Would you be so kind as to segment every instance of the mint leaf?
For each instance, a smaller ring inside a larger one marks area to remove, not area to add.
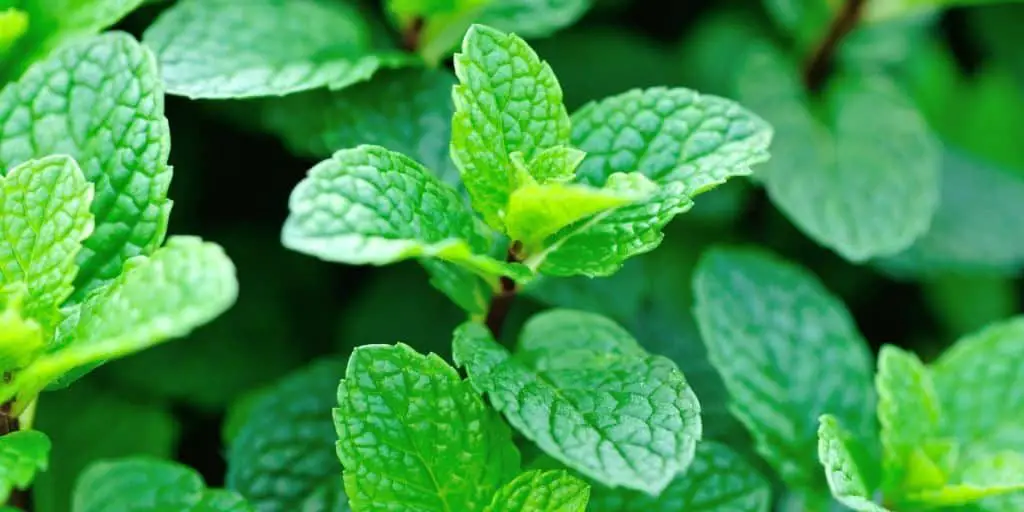
[[[927,230],[938,203],[939,179],[939,154],[928,127],[912,103],[880,74],[840,74],[831,78],[821,105],[812,104],[793,64],[777,50],[760,43],[747,53],[738,82],[740,101],[766,117],[776,130],[772,159],[757,172],[773,203],[805,234],[849,261],[862,262],[874,257],[889,256],[906,249]]]
[[[547,36],[564,27],[572,25],[584,15],[593,4],[593,0],[503,0],[488,2],[479,19],[480,23],[492,25],[501,30],[518,34],[523,37],[532,38]]]
[[[238,290],[234,266],[218,245],[189,236],[176,236],[150,257],[139,257],[128,262],[125,271],[108,286],[88,296],[61,327],[58,334],[60,345],[41,357],[17,376],[15,382],[20,383],[19,400],[32,397],[38,388],[67,372],[133,353],[170,339],[180,337],[215,318],[234,303]]]
[[[820,419],[820,426],[818,430],[818,455],[820,462],[824,467],[826,480],[833,496],[844,505],[857,512],[889,512],[887,509],[875,503],[871,497],[871,489],[860,467],[863,455],[862,449],[855,439],[843,426],[838,418],[829,414],[823,414]]]
[[[25,11],[12,7],[8,7],[0,12],[0,58],[9,58],[11,49],[15,44],[25,33],[29,27],[28,16]]]
[[[541,151],[550,147],[569,144],[571,122],[562,102],[562,92],[554,73],[520,37],[480,25],[473,25],[465,35],[461,53],[454,55],[455,71],[460,83],[453,90],[455,113],[452,120],[451,155],[473,202],[473,206],[494,229],[503,229],[505,208],[515,183],[512,179],[517,173],[510,159],[511,153],[520,152],[524,162],[529,162]]]
[[[303,156],[325,158],[337,150],[364,144],[378,145],[410,156],[438,175],[443,181],[453,186],[461,186],[458,173],[450,159],[449,146],[453,108],[451,94],[455,79],[449,72],[433,69],[405,69],[383,71],[374,76],[372,80],[337,91],[318,90],[266,101],[263,107],[263,123],[280,136],[292,151]]]
[[[35,358],[44,348],[50,337],[46,335],[38,322],[22,315],[22,303],[27,292],[26,288],[21,282],[16,285],[0,288],[0,296],[6,302],[0,310],[0,371],[9,371],[22,368],[32,362]]]
[[[695,300],[694,312],[711,361],[721,375],[731,397],[731,409],[755,438],[757,449],[790,487],[797,489],[821,488],[821,472],[814,458],[819,416],[828,412],[849,427],[857,438],[873,446],[877,428],[873,413],[875,400],[871,385],[872,365],[867,347],[845,307],[810,273],[769,253],[751,249],[717,248],[706,251],[693,276]]]
[[[282,239],[285,247],[329,261],[353,264],[387,264],[409,258],[438,258],[460,264],[484,276],[509,275],[518,279],[528,279],[531,273],[523,265],[505,263],[486,256],[488,242],[480,232],[477,222],[454,189],[442,183],[418,163],[403,155],[378,146],[363,145],[336,152],[333,157],[313,167],[306,178],[296,186],[289,203],[290,214],[284,225]]]
[[[88,380],[60,392],[47,394],[39,403],[35,421],[36,427],[50,436],[53,446],[49,468],[38,476],[32,487],[34,511],[39,512],[67,512],[70,508],[75,480],[88,465],[97,460],[133,456],[147,456],[166,459],[173,456],[179,433],[179,425],[169,409],[156,403],[136,403],[106,391],[101,391],[89,385]]]
[[[72,509],[76,512],[112,512],[128,510],[172,510],[184,512],[247,512],[253,509],[236,497],[224,491],[209,491],[198,473],[190,468],[173,462],[144,457],[134,457],[125,459],[100,461],[93,464],[80,476],[76,484]]]
[[[681,510],[693,512],[728,510],[738,512],[769,512],[771,504],[771,491],[767,481],[744,460],[727,446],[707,441],[698,444],[693,462],[685,472],[679,475],[656,497],[641,492],[594,487],[589,511],[594,512],[630,512],[637,511],[662,512],[675,512]]]
[[[956,437],[973,450],[983,451],[1024,450],[1024,434],[1019,428],[1020,420],[1024,415],[1024,390],[1018,384],[1024,373],[1020,344],[1024,337],[1024,317],[1019,316],[989,326],[958,341],[931,365],[932,377],[943,412],[943,432]]]
[[[29,160],[13,168],[0,181],[0,236],[6,243],[0,245],[0,287],[20,282],[26,285],[28,294],[24,304],[25,318],[38,319],[50,332],[59,320],[57,309],[71,295],[76,271],[75,258],[80,250],[82,242],[93,229],[93,218],[89,211],[93,189],[74,160],[66,156],[53,156],[35,160]]]
[[[493,512],[585,512],[591,488],[584,482],[564,471],[553,470],[547,471],[534,470],[523,473],[500,488],[484,511]]]
[[[998,508],[1001,500],[1004,504],[1012,504],[1013,499],[1024,495],[1024,456],[1016,452],[1002,452],[976,459],[963,468],[960,477],[961,482],[931,489],[925,489],[908,495],[907,500],[918,507],[956,506],[974,503],[987,498]],[[991,508],[981,505],[983,511]]]
[[[189,512],[251,512],[254,510],[244,498],[235,492],[222,489],[207,489],[203,494],[200,500]]]
[[[877,374],[875,379],[878,396],[878,417],[881,428],[880,435],[884,475],[883,488],[887,493],[898,492],[914,479],[912,457],[924,444],[936,435],[942,416],[938,398],[926,367],[915,355],[891,345],[884,345],[879,353]]]
[[[338,408],[333,412],[338,436],[338,455],[344,467],[345,487],[354,510],[388,508],[435,510],[478,510],[488,503],[494,491],[518,471],[519,457],[507,427],[485,407],[468,382],[461,379],[456,371],[436,355],[422,356],[406,345],[400,343],[392,346],[366,345],[354,349],[338,391]]]
[[[167,164],[170,143],[167,122],[163,115],[163,92],[151,52],[125,33],[109,33],[61,48],[47,59],[31,67],[17,82],[10,84],[0,92],[0,170],[7,172],[20,163],[54,154],[65,154],[74,158],[96,190],[90,211],[95,215],[95,228],[79,253],[75,301],[81,300],[85,294],[117,276],[127,258],[152,252],[164,239],[171,203],[166,198],[172,172]]]
[[[243,10],[232,0],[184,0],[167,9],[145,32],[144,41],[157,55],[169,93],[193,98],[218,99],[277,96],[324,87],[339,89],[369,78],[380,66],[397,64],[403,57],[374,53],[369,29],[356,8],[342,3],[311,0],[255,0],[247,2]]]
[[[45,471],[48,466],[48,461],[51,445],[50,439],[41,432],[32,430],[10,432],[0,437],[0,502],[6,502],[9,498],[13,489],[25,489],[29,487],[38,471]]]
[[[496,343],[484,326],[469,322],[457,328],[452,353],[457,364],[465,368],[475,389],[488,395],[493,406],[503,413],[512,426],[554,458],[586,476],[611,487],[626,487],[656,494],[662,491],[676,474],[686,469],[692,460],[695,446],[701,435],[698,401],[675,365],[664,357],[648,355],[627,332],[610,320],[594,314],[568,310],[554,310],[534,316],[524,326],[515,357]]]
[[[286,512],[298,510],[345,510],[347,499],[342,489],[341,467],[335,454],[336,435],[329,411],[336,402],[338,382],[344,373],[344,366],[332,360],[315,363],[288,376],[263,393],[250,407],[251,412],[230,444],[227,457],[226,486],[240,493],[257,509],[268,512]],[[275,411],[267,415],[263,411]]]

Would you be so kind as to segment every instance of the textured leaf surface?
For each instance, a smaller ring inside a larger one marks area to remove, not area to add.
[[[250,408],[250,414],[229,446],[226,485],[242,494],[258,510],[266,512],[287,512],[299,510],[347,511],[347,499],[343,491],[341,466],[335,453],[336,435],[330,411],[335,404],[338,382],[344,374],[344,366],[332,360],[316,363],[289,376],[261,395]]]
[[[552,470],[548,471],[533,470],[523,473],[502,487],[494,496],[490,504],[485,508],[485,512],[582,512],[586,509],[590,493],[589,485],[565,471]]]
[[[632,512],[636,511],[659,512],[687,511],[692,512],[769,512],[771,504],[771,492],[768,483],[741,457],[726,446],[711,442],[705,441],[698,444],[695,457],[690,467],[682,474],[676,477],[660,495],[652,496],[638,491],[620,490],[594,487],[589,512]]]
[[[626,487],[656,494],[665,488],[676,474],[690,465],[701,431],[698,402],[679,369],[666,358],[648,355],[629,334],[612,321],[595,314],[566,310],[555,310],[535,316],[524,326],[515,357],[497,344],[482,325],[468,322],[457,329],[453,349],[454,360],[466,369],[475,388],[487,394],[495,408],[502,412],[513,426],[550,455],[586,476],[612,487]]]
[[[549,147],[568,144],[570,136],[569,116],[562,102],[562,91],[553,72],[520,37],[475,24],[465,35],[461,53],[454,55],[455,71],[460,83],[453,90],[455,113],[452,120],[451,156],[471,197],[474,207],[493,228],[503,228],[504,209],[514,185],[512,178],[516,173],[510,158],[511,153],[520,152],[525,162],[531,161],[536,154]]]
[[[372,53],[369,30],[356,9],[343,3],[314,0],[250,0],[242,10],[233,0],[184,0],[167,9],[145,32],[144,41],[157,54],[168,92],[193,98],[223,99],[281,95],[328,86],[338,88],[369,78],[387,57]]]
[[[58,335],[61,345],[35,362],[18,376],[29,389],[44,384],[70,370],[130,354],[172,338],[180,337],[215,318],[234,303],[238,290],[234,266],[219,246],[194,237],[178,236],[170,239],[166,245],[148,258],[143,257],[129,262],[128,269],[107,287],[89,296],[62,326]]]
[[[818,435],[818,455],[821,465],[824,466],[826,480],[833,496],[844,505],[857,512],[890,512],[873,502],[871,498],[872,493],[859,465],[858,455],[861,449],[857,442],[835,416],[827,414],[821,417]]]
[[[993,451],[1004,450],[1024,451],[1024,433],[1019,427],[1024,418],[1024,390],[1017,383],[1024,379],[1024,353],[1021,349],[1024,344],[1024,316],[1014,318],[994,324],[960,340],[940,357],[931,367],[935,388],[942,405],[944,433],[955,436],[972,449]]]
[[[113,512],[129,510],[138,510],[196,512],[245,512],[253,510],[229,493],[207,491],[200,475],[192,469],[177,463],[144,457],[100,461],[91,465],[77,480],[72,512]]]
[[[511,440],[511,433],[495,414],[488,410],[468,382],[460,379],[456,371],[436,355],[422,356],[406,345],[400,343],[394,346],[365,345],[353,350],[344,379],[338,389],[338,407],[334,413],[338,439],[338,455],[344,467],[345,489],[355,510],[399,510],[418,511],[483,509],[499,486],[512,479],[519,467],[519,455]]]
[[[19,282],[26,284],[28,295],[23,304],[26,318],[37,319],[49,328],[53,328],[58,320],[56,310],[73,292],[73,282],[77,269],[75,261],[83,240],[90,234],[93,224],[89,210],[93,189],[74,160],[65,156],[52,156],[36,160],[30,160],[15,167],[0,182],[0,238],[4,243],[0,244],[0,287]]]
[[[313,167],[306,178],[295,187],[289,202],[290,214],[283,229],[282,239],[285,247],[330,261],[352,264],[386,264],[414,257],[434,257],[458,263],[484,275],[510,274],[522,278],[529,277],[529,271],[521,265],[507,264],[483,255],[487,249],[487,241],[480,232],[476,219],[453,188],[444,184],[414,160],[381,147],[364,145],[336,152],[333,157]]]
[[[0,91],[0,170],[7,172],[19,163],[53,154],[67,154],[74,158],[96,191],[90,210],[95,216],[95,229],[77,258],[80,268],[76,280],[76,297],[117,276],[127,258],[154,251],[164,239],[171,203],[166,198],[172,172],[167,164],[170,143],[167,121],[163,114],[163,93],[155,62],[149,51],[125,33],[108,33],[60,49],[47,59],[33,66],[17,81]]]
[[[740,80],[739,101],[763,115],[776,131],[772,159],[757,172],[774,204],[807,235],[851,261],[861,262],[873,257],[893,255],[905,249],[926,232],[939,200],[939,154],[928,127],[912,103],[893,85],[878,75],[839,75],[830,80],[822,105],[811,105],[795,68],[776,50],[759,45],[746,56]],[[824,119],[815,118],[814,110],[820,107]]]
[[[51,447],[51,442],[47,436],[39,431],[27,430],[13,432],[0,437],[0,502],[7,502],[13,489],[25,489],[29,487],[38,471],[45,471],[48,466],[48,460]]]
[[[335,151],[363,144],[378,145],[409,156],[453,186],[460,185],[457,171],[449,156],[452,110],[451,89],[456,81],[450,73],[434,69],[405,69],[378,73],[371,81],[360,83],[339,91],[318,90],[266,101],[264,108],[264,123],[281,136],[294,152],[304,156],[326,158]]]
[[[731,397],[731,409],[755,438],[757,449],[792,488],[820,488],[821,470],[814,458],[819,416],[829,412],[869,446],[875,444],[874,396],[871,383],[872,366],[867,347],[842,303],[825,289],[817,279],[804,270],[765,252],[742,249],[716,248],[705,253],[694,275],[695,315],[712,364],[719,370]]]

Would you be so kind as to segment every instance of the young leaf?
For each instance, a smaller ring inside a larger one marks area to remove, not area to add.
[[[342,488],[341,468],[334,450],[336,435],[329,411],[336,401],[338,382],[344,373],[343,365],[333,361],[322,361],[291,374],[261,395],[251,407],[246,420],[229,446],[226,486],[238,492],[259,510],[282,512],[301,510],[344,510],[347,500]]]
[[[1024,354],[1020,349],[1024,336],[1024,317],[1019,316],[990,326],[960,340],[931,365],[932,377],[943,411],[943,433],[957,437],[967,446],[979,451],[1024,450],[1024,434],[1019,427],[1024,416],[1024,388],[1016,384],[1024,378]]]
[[[81,248],[82,242],[92,231],[93,217],[89,210],[94,190],[74,160],[69,157],[62,155],[27,161],[11,169],[6,177],[0,178],[0,236],[8,243],[0,244],[0,287],[22,282],[27,288],[28,295],[24,300],[24,317],[39,320],[50,333],[60,319],[57,309],[71,295],[76,271],[75,259]]]
[[[511,440],[511,432],[483,403],[467,381],[463,381],[455,370],[436,355],[422,356],[406,345],[400,343],[392,346],[366,345],[354,349],[337,395],[339,407],[334,411],[338,440],[338,456],[344,467],[345,487],[353,509],[480,510],[486,505],[495,491],[518,472],[519,455]]]
[[[922,490],[906,496],[906,501],[919,508],[947,507],[974,503],[987,498],[1013,498],[1024,494],[1024,456],[1016,452],[1001,452],[993,455],[984,456],[973,461],[964,468],[960,477],[960,483],[950,484],[943,487]],[[981,506],[982,510],[988,510],[990,507]]]
[[[497,344],[483,325],[469,322],[457,328],[452,352],[458,365],[466,368],[475,389],[488,395],[495,408],[502,412],[513,426],[551,456],[588,477],[611,487],[626,487],[654,494],[661,492],[678,473],[688,468],[701,433],[699,404],[681,372],[666,358],[648,355],[627,332],[613,322],[598,315],[570,310],[554,310],[533,317],[524,327],[515,357]]]
[[[775,48],[756,44],[746,57],[739,81],[739,100],[764,116],[776,129],[773,150],[774,157],[757,173],[774,204],[807,235],[852,262],[862,262],[874,257],[893,255],[905,249],[926,232],[938,204],[939,180],[939,153],[926,124],[912,103],[880,74],[841,74],[831,78],[821,106],[826,119],[818,119],[795,67]]]
[[[824,467],[826,480],[833,496],[844,505],[857,512],[889,512],[887,509],[875,503],[871,498],[871,488],[859,465],[862,457],[857,457],[863,452],[856,439],[843,427],[838,418],[829,414],[823,414],[820,419],[820,425],[818,431],[818,447],[817,451],[820,462]]]
[[[752,250],[717,248],[706,251],[693,277],[695,300],[694,312],[712,364],[719,370],[731,397],[730,408],[755,438],[757,449],[791,488],[799,489],[820,489],[822,473],[814,458],[819,416],[828,412],[853,430],[855,436],[870,446],[875,444],[874,397],[871,384],[872,364],[867,348],[846,308],[809,273],[768,253]]]
[[[170,145],[167,121],[163,114],[163,94],[155,62],[149,50],[125,33],[107,33],[60,49],[47,59],[32,66],[17,82],[10,84],[0,92],[0,171],[7,172],[20,163],[53,154],[65,154],[73,157],[96,190],[90,211],[95,215],[95,229],[78,255],[79,271],[75,280],[76,300],[83,299],[86,293],[117,276],[128,258],[154,251],[163,242],[171,204],[166,198],[172,172],[167,163]]]
[[[25,489],[29,487],[38,471],[43,471],[47,470],[51,443],[48,437],[39,431],[31,430],[13,432],[0,437],[0,503],[6,503],[13,489]]]
[[[207,490],[201,477],[196,471],[177,463],[146,457],[136,457],[117,460],[102,460],[91,465],[79,478],[76,484],[72,512],[114,512],[128,510],[172,510],[184,512],[251,512],[252,508],[232,493],[221,490],[215,491]]]
[[[517,174],[509,155],[520,152],[524,162],[529,162],[544,149],[569,143],[570,133],[569,117],[562,102],[562,93],[554,73],[520,37],[480,25],[473,25],[466,34],[460,53],[454,56],[455,70],[460,82],[453,90],[455,113],[452,120],[451,156],[459,170],[475,208],[489,225],[499,230],[504,227],[505,208],[515,184],[512,178]]]
[[[369,29],[356,8],[340,2],[325,2],[317,0],[249,0],[242,10],[233,0],[183,0],[168,9],[145,32],[144,41],[157,54],[168,92],[193,98],[219,99],[276,96],[324,87],[339,89],[368,78],[381,66],[399,62],[401,57],[374,53]]]
[[[378,146],[362,145],[336,152],[333,157],[314,166],[294,190],[289,202],[290,214],[283,228],[282,241],[286,247],[330,261],[352,264],[387,264],[409,258],[438,258],[460,264],[484,276],[510,275],[518,279],[529,279],[530,271],[521,265],[507,264],[486,256],[487,242],[479,230],[475,219],[454,189],[442,183],[419,164],[405,156]]]
[[[713,512],[726,510],[736,512],[769,512],[771,505],[771,491],[767,481],[741,457],[724,445],[702,440],[698,445],[693,463],[685,472],[679,475],[656,497],[641,492],[622,489],[594,487],[589,512],[674,512],[682,510],[689,512]]]
[[[16,285],[0,288],[0,298],[6,301],[0,310],[0,371],[6,372],[26,366],[45,348],[45,344],[50,338],[46,335],[38,322],[30,318],[26,318],[22,312],[22,302],[27,292],[22,282]]]
[[[591,488],[584,482],[564,471],[551,470],[547,471],[533,470],[521,474],[498,490],[483,512],[585,512]]]
[[[19,400],[32,397],[34,392],[54,379],[71,370],[95,366],[106,360],[121,357],[170,339],[180,337],[215,318],[234,303],[238,290],[234,266],[219,246],[188,236],[176,236],[150,257],[139,257],[128,262],[125,272],[107,286],[88,296],[61,328],[58,333],[60,345],[41,357],[17,376],[15,382],[20,383]]]

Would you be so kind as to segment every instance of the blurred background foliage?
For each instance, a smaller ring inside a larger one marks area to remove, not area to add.
[[[230,312],[187,338],[100,368],[69,391],[43,395],[36,420],[55,444],[51,467],[35,485],[36,511],[60,511],[76,474],[91,459],[132,454],[170,456],[199,469],[210,486],[223,485],[229,442],[248,419],[267,417],[272,429],[275,410],[260,407],[259,395],[286,376],[325,356],[343,360],[355,345],[401,342],[448,356],[451,331],[462,317],[458,309],[428,284],[424,270],[412,263],[385,268],[336,266],[284,250],[278,241],[290,191],[311,165],[337,148],[374,142],[417,155],[444,176],[455,176],[447,155],[450,104],[451,69],[444,64],[437,70],[382,71],[368,81],[339,92],[316,91],[275,99],[213,102],[167,96],[167,112],[173,137],[172,233],[193,233],[222,244],[238,266],[241,288],[240,300]],[[708,438],[736,440],[746,435],[726,411],[724,388],[706,360],[691,313],[690,273],[701,251],[711,243],[733,242],[764,245],[812,269],[850,308],[867,340],[910,347],[927,360],[965,332],[1020,310],[1024,234],[1024,5],[954,7],[861,24],[842,41],[832,62],[832,74],[849,73],[892,81],[941,146],[938,204],[926,230],[908,248],[888,256],[853,263],[817,243],[769,198],[759,180],[736,180],[701,197],[694,210],[673,222],[660,249],[631,261],[613,278],[548,280],[535,285],[517,302],[505,334],[511,338],[530,313],[554,305],[599,311],[621,322],[650,350],[671,357],[681,366],[702,401]],[[753,73],[743,57],[752,45],[773,45],[784,59],[805,64],[835,16],[840,2],[824,0],[706,1],[594,0],[576,24],[529,41],[560,77],[570,113],[587,102],[636,87],[680,86],[737,99],[773,121],[780,137],[789,133],[786,118],[800,114],[789,100],[745,101],[751,92],[771,91],[770,79]],[[815,150],[820,138],[789,136],[772,150],[775,165],[786,165]],[[138,36],[170,2],[152,1],[116,26]],[[366,2],[362,11],[382,27],[388,24],[377,2]],[[884,16],[887,2],[870,2],[867,16]],[[373,115],[389,121],[390,130],[374,129]],[[888,115],[867,105],[861,118]],[[818,102],[817,93],[804,91],[810,103]],[[906,204],[923,200],[911,192]]]

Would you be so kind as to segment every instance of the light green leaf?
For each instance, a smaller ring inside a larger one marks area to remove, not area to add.
[[[38,471],[43,471],[47,470],[51,444],[50,439],[41,432],[32,430],[14,432],[0,436],[0,503],[6,502],[9,498],[13,489],[26,489],[30,486]]]
[[[177,463],[146,457],[136,457],[116,460],[103,460],[94,463],[82,473],[76,484],[72,512],[116,512],[128,510],[171,510],[183,512],[245,512],[253,510],[230,493],[207,490],[201,476],[192,469]]]
[[[533,470],[521,474],[498,490],[484,511],[489,512],[585,512],[590,494],[590,485],[564,471],[554,470],[545,471]]]
[[[771,490],[767,481],[742,458],[726,446],[707,441],[698,444],[695,457],[692,464],[685,472],[678,476],[656,497],[638,491],[616,490],[600,487],[594,487],[589,512],[675,512],[683,510],[690,512],[712,512],[728,510],[734,512],[769,512],[771,505]]]
[[[183,0],[168,9],[145,31],[144,41],[157,55],[169,93],[195,98],[217,99],[276,96],[324,87],[339,89],[369,78],[380,66],[399,64],[404,58],[396,55],[374,53],[369,29],[358,10],[344,3],[315,0],[249,0],[241,10],[233,0]]]
[[[575,172],[586,156],[584,152],[570,146],[553,146],[540,151],[527,165],[528,175],[541,184],[552,182],[558,183],[570,181],[575,177]]]
[[[80,268],[76,280],[76,300],[84,297],[86,292],[117,276],[128,258],[154,251],[164,239],[171,203],[165,198],[172,173],[167,164],[169,149],[169,133],[166,119],[163,115],[163,94],[155,63],[149,51],[125,33],[107,33],[64,48],[29,69],[18,82],[9,85],[0,92],[0,169],[7,172],[20,163],[53,154],[66,154],[74,158],[96,190],[91,209],[95,217],[95,229],[76,258]]]
[[[0,58],[8,57],[10,50],[25,33],[29,26],[29,17],[25,11],[12,7],[8,7],[0,12]]]
[[[524,326],[515,357],[495,342],[483,325],[467,322],[457,329],[452,351],[456,363],[465,368],[475,389],[488,395],[493,406],[504,414],[513,426],[548,454],[586,476],[611,487],[626,487],[656,494],[662,491],[676,474],[688,468],[701,435],[699,404],[681,372],[666,357],[648,355],[629,334],[612,321],[595,314],[568,310],[553,310],[534,317]]]
[[[333,411],[338,435],[338,455],[344,467],[345,487],[353,509],[450,510],[479,510],[489,502],[493,493],[518,472],[519,455],[511,440],[511,433],[495,414],[488,410],[467,381],[462,380],[454,369],[436,355],[422,356],[403,343],[392,345],[365,345],[355,349],[350,358],[344,379],[338,389],[338,408]]]
[[[960,476],[960,482],[933,489],[925,489],[918,492],[908,494],[905,499],[912,506],[933,508],[939,506],[950,506],[963,505],[994,497],[1015,497],[1024,491],[1024,456],[1016,452],[1002,452],[992,455],[984,456],[973,461],[964,468]]]
[[[479,23],[491,25],[503,31],[515,33],[527,38],[537,38],[547,36],[578,21],[592,6],[594,0],[497,0],[488,3],[480,16]]]
[[[875,445],[876,430],[871,356],[846,307],[810,273],[771,254],[751,249],[716,248],[706,251],[693,277],[695,300],[694,312],[712,364],[718,369],[731,396],[730,408],[755,438],[757,451],[767,460],[790,487],[797,489],[821,489],[821,470],[814,457],[818,439],[818,417],[828,412],[850,427],[856,437],[869,446]]]
[[[325,158],[337,150],[364,144],[378,145],[406,155],[421,163],[451,186],[460,186],[458,174],[449,156],[449,146],[453,108],[451,94],[455,79],[449,72],[436,69],[404,69],[379,72],[369,81],[357,84],[340,91],[317,90],[264,101],[263,110],[264,124],[280,136],[293,152],[303,156]]]
[[[285,512],[301,510],[347,510],[347,499],[343,491],[342,469],[335,454],[336,435],[329,411],[336,402],[338,382],[344,374],[343,364],[333,361],[321,361],[313,364],[290,375],[262,394],[252,405],[246,419],[228,448],[226,486],[238,492],[259,510]]]
[[[176,236],[150,257],[141,257],[129,261],[124,272],[108,286],[90,295],[61,327],[58,334],[60,345],[38,359],[15,378],[15,383],[20,384],[19,401],[29,398],[43,385],[73,369],[100,364],[106,360],[122,357],[170,339],[184,336],[194,329],[214,319],[232,305],[237,298],[238,288],[234,266],[218,245],[189,236]]]
[[[511,153],[520,152],[524,162],[529,162],[546,148],[568,144],[570,137],[569,117],[562,102],[562,91],[551,68],[539,58],[527,43],[514,34],[507,34],[486,26],[473,25],[463,39],[462,52],[454,56],[455,71],[460,83],[453,90],[455,112],[452,122],[451,154],[476,209],[488,224],[496,229],[503,229],[506,204],[515,185],[514,177],[516,173],[510,158]]]
[[[863,462],[863,450],[856,440],[843,426],[838,418],[829,414],[823,414],[820,419],[820,426],[818,430],[818,447],[817,451],[820,462],[824,467],[826,480],[833,496],[844,505],[857,512],[889,512],[887,509],[875,503],[872,499],[870,488],[860,466]]]
[[[27,292],[23,284],[19,282],[17,286],[0,288],[0,297],[5,302],[0,311],[0,371],[9,371],[22,368],[30,363],[43,350],[48,339],[39,323],[31,318],[26,318],[22,312],[22,303]]]
[[[773,158],[757,172],[774,204],[806,235],[852,262],[862,262],[874,257],[893,255],[905,249],[926,232],[939,200],[939,151],[926,124],[914,106],[896,87],[879,74],[841,74],[831,77],[821,105],[812,104],[793,64],[772,47],[755,44],[745,57],[739,79],[739,100],[765,117],[775,128]]]
[[[1024,353],[1020,350],[1024,339],[1024,317],[1018,316],[989,326],[960,340],[931,365],[932,377],[943,411],[943,433],[957,438],[967,447],[980,451],[1024,450],[1024,432],[1020,428],[1024,415],[1024,388],[1016,384],[1024,379]]]
[[[293,191],[289,202],[290,214],[283,227],[282,242],[288,248],[329,261],[351,264],[387,264],[410,258],[436,258],[457,263],[483,276],[508,275],[517,279],[529,279],[530,271],[523,265],[505,263],[486,256],[488,242],[481,233],[477,221],[454,189],[442,183],[419,164],[407,157],[378,146],[362,145],[336,152],[333,157],[314,166]]]
[[[944,485],[946,475],[940,475],[941,481],[933,482],[933,478],[915,471],[921,464],[914,464],[915,454],[927,442],[937,435],[942,417],[941,408],[930,376],[927,369],[917,356],[892,345],[883,345],[878,356],[878,370],[875,381],[878,398],[878,419],[881,427],[880,436],[884,477],[883,488],[888,494],[919,485]],[[925,453],[921,452],[916,455],[929,459]]]
[[[93,230],[93,217],[89,210],[94,190],[74,160],[66,156],[58,155],[24,162],[10,170],[0,181],[0,237],[6,243],[0,244],[0,288],[20,282],[26,284],[28,295],[24,302],[25,318],[37,319],[50,333],[60,319],[57,309],[71,295],[77,269],[75,259],[82,246],[82,242]]]

